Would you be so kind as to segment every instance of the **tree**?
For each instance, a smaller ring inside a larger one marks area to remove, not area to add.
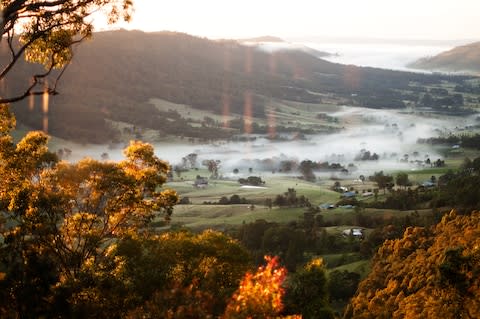
[[[393,177],[389,175],[385,175],[382,170],[379,172],[375,172],[374,175],[369,177],[369,180],[376,182],[379,188],[384,190],[384,195],[385,193],[385,189],[393,187]]]
[[[286,269],[279,265],[277,258],[265,257],[266,265],[259,267],[256,273],[247,273],[240,284],[239,288],[232,298],[228,305],[224,315],[224,319],[249,318],[279,318],[279,315],[283,308],[283,304],[282,300],[284,293],[284,289],[282,285],[286,276]]]
[[[401,172],[402,173],[398,173],[396,179],[396,184],[399,186],[403,186],[405,189],[408,185],[409,187],[410,182],[407,173]]]
[[[7,97],[0,97],[0,103],[9,103],[18,101],[32,95],[57,94],[57,84],[73,56],[72,46],[91,36],[93,29],[91,15],[96,12],[105,12],[109,23],[114,23],[121,19],[128,21],[133,10],[133,0],[45,0],[41,1],[23,0],[2,0],[0,7],[0,41],[7,41],[11,59],[0,62],[0,81],[5,80],[24,55],[27,62],[40,63],[46,68],[42,71],[33,71],[30,81],[19,91]],[[19,38],[15,34],[21,29]]]
[[[310,160],[305,160],[300,163],[299,169],[302,174],[303,178],[308,181],[313,182],[316,180],[316,177],[314,173],[313,172],[314,163]]]
[[[441,222],[431,228],[407,227],[402,238],[384,241],[373,260],[372,269],[367,278],[361,282],[356,293],[345,311],[344,318],[478,318],[480,314],[480,249],[480,235],[478,228],[480,221],[480,212],[473,212],[469,215],[458,216],[454,210],[442,217]]]
[[[94,269],[104,263],[111,247],[117,239],[139,233],[160,211],[168,220],[179,197],[172,190],[161,190],[170,166],[155,156],[151,145],[133,141],[124,151],[126,159],[118,163],[85,159],[73,164],[58,161],[56,155],[48,151],[46,135],[40,132],[30,132],[16,144],[8,133],[14,126],[14,118],[3,104],[0,110],[0,177],[2,181],[0,188],[0,209],[6,225],[0,229],[3,240],[0,247],[0,269],[7,268],[4,274],[6,289],[13,292],[3,299],[20,317],[27,316],[37,317],[52,306],[47,297],[38,294],[32,287],[44,287],[50,294],[59,292],[49,287],[68,285],[79,280],[84,269]],[[38,314],[32,309],[39,309]],[[30,304],[37,299],[35,305]]]
[[[211,316],[216,318],[224,312],[226,305],[247,270],[252,269],[251,260],[249,254],[238,242],[219,232],[208,230],[199,234],[195,234],[185,231],[165,233],[161,235],[135,238],[126,238],[119,243],[116,249],[116,256],[125,261],[124,279],[131,288],[131,293],[137,295],[140,300],[137,304],[142,304],[139,310],[144,310],[143,315],[150,314],[150,318],[179,318],[182,309],[194,309],[210,312],[204,315],[197,313],[192,316],[182,318],[194,318]],[[178,316],[157,315],[159,313],[165,314],[170,311],[178,312]]]
[[[313,259],[301,270],[288,278],[286,282],[286,291],[285,300],[286,310],[288,314],[300,313],[303,318],[334,318],[333,313],[328,305],[328,296],[326,270],[322,259]]]
[[[197,162],[198,154],[195,153],[191,153],[186,156],[188,157],[186,157],[188,161],[191,168],[195,168],[197,166]]]
[[[211,178],[215,179],[218,178],[218,169],[219,171],[221,161],[220,160],[216,160],[210,159],[212,160],[204,160],[202,161],[202,165],[206,166],[208,170],[211,174]]]
[[[266,184],[264,183],[266,182],[262,180],[261,177],[255,176],[250,176],[247,179],[241,178],[237,181],[241,184],[244,185],[258,186]]]
[[[331,300],[347,300],[351,298],[355,293],[358,285],[360,281],[360,275],[354,272],[350,272],[346,270],[341,271],[339,270],[333,270],[329,275],[328,285],[328,289],[330,296]]]

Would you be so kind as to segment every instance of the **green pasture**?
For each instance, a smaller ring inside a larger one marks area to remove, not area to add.
[[[174,189],[178,192],[181,197],[188,197],[193,204],[200,204],[206,201],[216,202],[223,196],[230,197],[235,194],[255,203],[263,204],[268,197],[274,200],[277,195],[284,194],[290,188],[294,188],[298,197],[303,195],[309,199],[313,205],[317,205],[324,203],[335,203],[340,199],[340,195],[322,185],[317,184],[304,181],[294,177],[282,176],[273,176],[263,177],[265,184],[261,187],[242,187],[237,180],[209,180],[208,186],[204,188],[196,188],[193,184],[194,179],[193,175],[208,176],[206,171],[199,172],[195,170],[192,176],[192,170],[189,175],[185,174],[184,181],[180,181],[176,178],[174,182],[169,182],[166,187]]]
[[[269,209],[264,206],[255,206],[252,210],[249,204],[239,204],[237,205],[179,205],[175,206],[171,221],[172,225],[180,225],[191,228],[200,228],[237,225],[254,222],[255,220],[262,219],[270,222],[285,223],[292,221],[298,221],[303,218],[304,208],[277,208]]]
[[[362,260],[347,264],[337,267],[329,269],[328,268],[328,273],[329,273],[336,270],[354,272],[360,274],[361,279],[364,279],[369,273],[371,269],[371,261],[369,260]]]
[[[191,107],[191,106],[183,104],[179,104],[171,102],[166,100],[154,98],[149,100],[158,110],[168,112],[166,111],[172,110],[176,111],[183,117],[187,119],[193,119],[191,120],[201,121],[207,116],[219,122],[224,120],[224,116],[216,114],[212,112],[207,111]],[[232,116],[228,116],[229,120],[235,118]]]

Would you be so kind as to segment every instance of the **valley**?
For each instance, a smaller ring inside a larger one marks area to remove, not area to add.
[[[10,107],[19,121],[12,142],[5,135],[4,162],[24,156],[22,147],[34,145],[28,156],[43,155],[41,165],[27,167],[41,171],[31,176],[32,189],[40,186],[39,180],[51,178],[54,183],[44,183],[55,199],[58,180],[71,200],[62,203],[61,212],[72,205],[75,216],[90,208],[96,212],[76,219],[80,223],[113,214],[104,221],[87,224],[92,229],[113,223],[112,231],[100,240],[114,243],[118,225],[127,218],[123,210],[106,209],[102,214],[96,211],[104,204],[102,195],[109,194],[129,207],[131,200],[139,205],[128,218],[145,211],[153,214],[130,222],[139,224],[136,235],[129,238],[131,224],[125,223],[124,254],[134,254],[137,250],[129,248],[140,234],[154,238],[141,244],[155,243],[171,236],[224,236],[229,244],[239,245],[254,266],[262,265],[265,256],[277,256],[280,263],[295,277],[309,261],[322,260],[322,268],[328,278],[329,306],[337,318],[341,315],[363,279],[367,280],[378,267],[376,258],[388,244],[408,235],[413,227],[429,228],[444,220],[452,208],[466,214],[480,205],[477,185],[480,168],[480,80],[474,76],[404,72],[332,63],[314,56],[320,51],[297,50],[271,51],[243,45],[233,40],[215,41],[174,32],[148,33],[122,30],[101,33],[79,50],[61,87],[61,94],[49,100],[44,96],[32,97]],[[8,93],[14,93],[30,65],[23,65],[5,86]],[[56,155],[49,154],[40,133],[27,133],[39,129],[49,133],[48,149]],[[151,177],[150,182],[134,188],[133,177],[138,184]],[[184,251],[172,246],[175,257]],[[25,134],[35,134],[29,141],[22,140]],[[112,185],[126,188],[128,192],[117,191]],[[51,227],[64,226],[55,220]],[[125,147],[130,151],[125,163]],[[17,178],[10,181],[17,188]],[[100,230],[88,235],[94,238]],[[81,236],[76,228],[71,233]]]

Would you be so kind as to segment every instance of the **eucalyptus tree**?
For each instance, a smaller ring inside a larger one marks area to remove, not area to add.
[[[133,10],[133,0],[0,0],[0,44],[8,47],[8,58],[0,58],[0,83],[4,84],[15,70],[21,60],[25,59],[29,62],[42,64],[44,68],[31,68],[30,80],[25,80],[22,87],[15,90],[6,96],[6,92],[0,92],[0,103],[9,103],[18,101],[32,95],[57,94],[57,85],[66,68],[73,57],[73,46],[91,36],[94,28],[93,23],[93,14],[106,14],[108,23],[112,24],[120,20],[129,21]]]

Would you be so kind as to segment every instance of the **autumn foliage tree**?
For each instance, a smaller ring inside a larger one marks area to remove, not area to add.
[[[147,238],[128,238],[120,242],[117,248],[117,256],[125,261],[124,279],[133,287],[132,292],[138,295],[140,302],[138,307],[130,312],[131,318],[216,318],[222,315],[228,302],[246,271],[251,269],[251,258],[249,254],[238,242],[219,232],[209,230],[196,235],[186,231],[176,232],[170,232]]]
[[[266,265],[259,267],[256,273],[247,273],[242,280],[239,288],[232,298],[226,309],[224,317],[226,319],[266,318],[278,318],[283,308],[283,303],[282,299],[284,295],[283,283],[286,277],[286,269],[280,266],[277,258],[265,256]],[[300,318],[295,316],[289,318]]]
[[[356,294],[347,308],[343,318],[479,318],[480,311],[480,212],[474,212],[470,215],[459,216],[453,211],[443,217],[440,223],[432,228],[409,227],[405,231],[402,239],[387,240],[379,250],[373,261],[373,269],[369,275],[360,285]]]
[[[3,296],[3,311],[24,316],[38,316],[53,305],[44,295],[50,293],[53,286],[60,287],[64,284],[79,281],[84,269],[102,265],[109,256],[109,249],[116,239],[134,235],[147,226],[151,219],[159,213],[169,217],[178,198],[174,191],[160,189],[166,180],[169,165],[155,156],[151,145],[133,141],[124,151],[126,159],[118,163],[85,159],[73,164],[58,161],[56,155],[48,151],[46,135],[40,132],[30,132],[16,144],[8,133],[16,124],[6,105],[0,105],[0,176],[2,180],[0,187],[0,208],[2,212],[0,258],[3,288],[10,292]]]

